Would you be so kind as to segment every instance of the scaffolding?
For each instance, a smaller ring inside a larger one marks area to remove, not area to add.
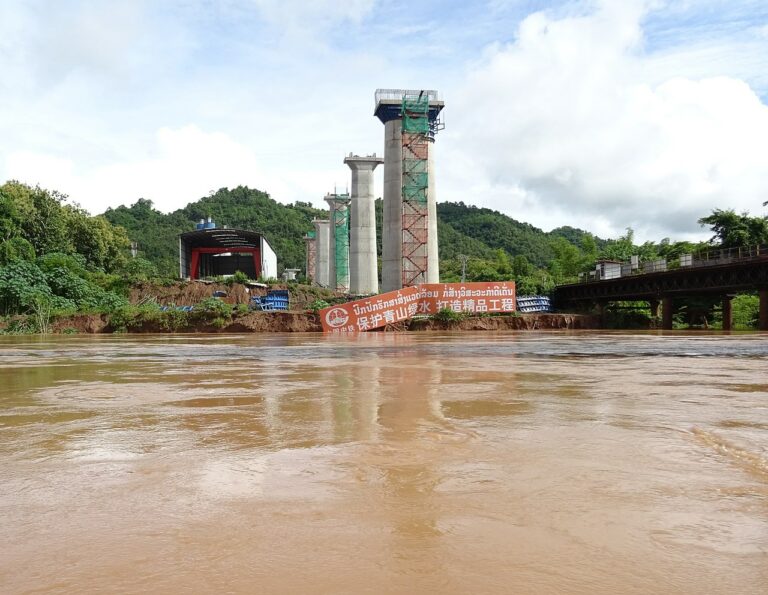
[[[407,287],[427,282],[428,250],[428,188],[429,184],[428,167],[429,146],[431,135],[429,116],[429,95],[422,92],[417,95],[403,95],[402,102],[402,255],[402,286]]]
[[[304,238],[306,245],[306,278],[315,283],[317,251],[317,246],[316,231],[308,231]]]
[[[349,291],[349,206],[351,201],[349,194],[329,194],[325,199],[331,207],[331,219],[335,277],[329,281],[331,288],[341,291]]]

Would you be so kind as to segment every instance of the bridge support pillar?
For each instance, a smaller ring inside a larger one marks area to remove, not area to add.
[[[662,329],[667,330],[672,330],[673,326],[673,301],[672,297],[662,297]]]
[[[733,296],[727,295],[723,297],[722,308],[722,330],[727,331],[731,331],[732,329],[733,316],[732,315],[732,300]]]
[[[650,314],[652,318],[658,318],[659,312],[659,308],[660,304],[659,300],[655,299],[651,299],[650,301],[649,299]]]
[[[607,303],[603,301],[598,301],[596,304],[597,309],[600,322],[600,327],[605,329],[606,323],[606,311]]]
[[[768,288],[763,288],[758,291],[759,297],[759,322],[758,326],[759,330],[764,331],[768,331]]]

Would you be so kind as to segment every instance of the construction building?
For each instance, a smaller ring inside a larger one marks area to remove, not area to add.
[[[210,218],[197,224],[196,230],[179,234],[179,278],[192,280],[207,277],[231,275],[239,270],[252,279],[277,277],[277,261],[275,253],[264,236],[260,233],[252,231],[223,228],[217,228],[215,223]]]

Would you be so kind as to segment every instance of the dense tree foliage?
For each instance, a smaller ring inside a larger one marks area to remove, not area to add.
[[[138,248],[138,254],[153,264],[161,275],[173,278],[178,277],[178,233],[194,229],[193,223],[178,211],[170,214],[165,214],[154,208],[152,201],[141,198],[129,207],[121,206],[114,209],[108,209],[103,216],[111,223],[126,229],[132,241],[136,243]]]
[[[162,276],[175,277],[178,264],[177,234],[193,229],[196,222],[210,216],[220,225],[263,232],[278,256],[278,268],[303,268],[305,259],[304,234],[313,229],[312,218],[328,218],[328,213],[301,202],[290,205],[279,204],[265,192],[245,187],[224,188],[169,214],[164,214],[154,208],[151,201],[141,199],[129,207],[122,206],[108,211],[103,215],[112,223],[126,228],[132,240],[137,242],[140,255],[155,264]],[[460,255],[469,256],[467,278],[471,280],[509,278],[510,271],[499,259],[500,250],[507,260],[521,256],[536,267],[547,267],[555,256],[552,242],[566,242],[581,247],[586,241],[588,258],[596,254],[597,247],[609,246],[610,242],[595,238],[586,232],[570,227],[562,227],[548,233],[495,211],[458,203],[440,203],[438,207],[438,226],[441,266],[446,281],[461,275]],[[378,249],[381,256],[382,202],[379,198],[376,202]],[[533,267],[530,273],[540,280],[542,275]],[[543,288],[553,285],[550,280],[538,284]]]
[[[126,264],[129,239],[124,229],[112,225],[101,216],[93,217],[77,206],[65,203],[66,195],[12,181],[0,186],[0,263],[22,258],[29,260],[35,255],[42,255],[55,252],[66,254],[82,254],[88,266],[108,272],[117,271]]]
[[[178,234],[194,229],[197,221],[211,216],[218,225],[263,232],[278,255],[278,268],[303,268],[305,258],[303,236],[313,228],[313,218],[327,218],[328,212],[313,208],[310,203],[280,204],[263,191],[240,186],[233,189],[223,188],[167,215],[156,209],[150,200],[139,199],[132,205],[110,209],[102,216],[92,216],[59,193],[10,181],[0,187],[0,315],[23,313],[38,315],[43,311],[114,311],[126,305],[125,293],[131,283],[163,277],[176,277],[178,262]],[[632,228],[616,240],[601,240],[582,230],[566,226],[547,232],[498,212],[458,202],[438,204],[438,227],[442,281],[490,281],[516,279],[519,294],[548,293],[556,284],[574,281],[579,275],[593,269],[597,259],[628,261],[635,254],[643,261],[665,258],[672,261],[683,254],[714,246],[730,247],[768,242],[768,219],[717,209],[698,223],[710,226],[714,235],[709,245],[670,241],[635,243]],[[744,320],[755,322],[755,296],[744,296]],[[381,255],[382,201],[376,201],[379,250]],[[129,258],[130,241],[138,244],[139,258]],[[689,305],[702,311],[704,306]]]
[[[715,209],[710,215],[699,219],[701,226],[709,225],[714,234],[710,241],[714,244],[724,248],[763,244],[768,244],[768,217],[752,217],[746,212],[738,214],[733,210],[727,210]]]
[[[451,228],[463,236],[480,240],[484,245],[493,250],[501,249],[513,256],[520,254],[524,255],[537,266],[546,266],[553,256],[549,236],[539,229],[529,224],[519,222],[498,212],[485,208],[481,208],[460,203],[442,203],[438,205],[438,221],[443,225]],[[451,250],[448,245],[441,250]]]
[[[127,282],[122,276],[128,264],[129,239],[124,229],[114,226],[101,216],[93,217],[77,206],[65,203],[66,197],[58,193],[12,181],[0,186],[0,315],[57,311],[109,310],[127,302],[120,290],[124,290]]]
[[[643,260],[678,256],[695,248],[693,244],[668,242],[635,244],[632,230],[614,241],[597,238],[585,231],[566,226],[546,232],[531,225],[517,221],[499,212],[459,203],[440,203],[437,210],[441,268],[441,278],[446,281],[460,280],[463,268],[467,281],[516,279],[521,290],[527,293],[546,293],[556,284],[572,280],[580,273],[594,268],[595,261],[600,258],[625,261],[637,253]],[[220,225],[259,231],[265,234],[278,255],[278,267],[303,268],[305,257],[303,235],[312,229],[312,218],[327,218],[328,212],[313,208],[310,203],[280,204],[261,191],[244,187],[222,189],[169,214],[164,214],[154,208],[151,201],[140,199],[131,206],[109,209],[104,215],[111,223],[125,227],[139,248],[139,254],[154,264],[162,275],[175,278],[177,269],[177,235],[193,228],[196,222],[210,215]],[[378,249],[381,256],[382,220],[382,202],[379,198],[376,202]]]

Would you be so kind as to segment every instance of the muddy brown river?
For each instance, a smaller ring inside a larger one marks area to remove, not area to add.
[[[368,334],[334,338],[317,335],[0,337],[0,593],[399,593],[768,594],[768,335],[555,333]]]

